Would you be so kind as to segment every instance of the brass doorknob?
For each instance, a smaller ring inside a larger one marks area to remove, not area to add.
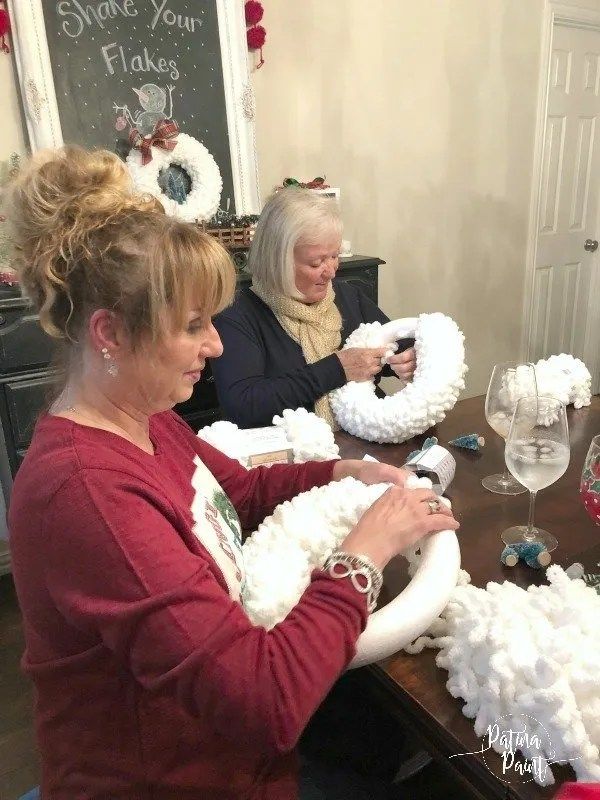
[[[598,246],[598,240],[586,239],[584,244],[584,248],[585,250],[590,252],[594,252],[597,250]]]

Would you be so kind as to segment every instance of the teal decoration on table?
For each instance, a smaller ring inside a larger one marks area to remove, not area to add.
[[[416,450],[411,452],[405,461],[409,461],[416,456],[421,453],[425,451],[431,447],[438,444],[438,439],[434,436],[432,437],[428,437],[424,442],[420,450]]]
[[[485,445],[485,438],[477,433],[472,433],[470,434],[462,435],[450,441],[449,444],[459,448],[477,451]]]
[[[520,561],[524,561],[528,566],[538,569],[548,566],[551,561],[551,557],[545,546],[541,543],[537,542],[524,542],[506,546],[501,553],[501,560],[504,565],[509,567],[513,567]]]

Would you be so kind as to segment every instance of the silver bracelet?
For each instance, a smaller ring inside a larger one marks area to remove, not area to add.
[[[331,577],[337,579],[350,578],[353,586],[359,593],[367,595],[368,603],[368,611],[372,612],[376,606],[378,597],[383,584],[383,574],[373,563],[370,559],[363,555],[357,555],[338,550],[334,550],[326,560],[323,568]]]

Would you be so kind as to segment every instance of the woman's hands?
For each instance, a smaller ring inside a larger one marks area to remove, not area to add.
[[[332,479],[337,481],[347,477],[353,477],[368,485],[380,483],[390,483],[401,486],[404,486],[410,471],[387,464],[374,461],[344,459],[336,462],[333,469]]]
[[[342,365],[348,381],[365,381],[370,380],[382,370],[381,358],[386,354],[386,348],[349,348],[344,350],[337,351],[337,355]],[[416,366],[416,355],[415,348],[413,347],[402,352],[388,357],[386,362],[400,379],[407,382],[412,380]]]
[[[349,553],[367,555],[379,569],[383,569],[390,559],[428,534],[444,530],[456,530],[459,526],[450,509],[440,502],[433,491],[426,489],[405,489],[399,486],[393,486],[384,493],[363,515],[357,524],[345,539],[340,548]],[[434,514],[429,504],[432,501],[437,501],[439,508]]]
[[[382,368],[381,360],[387,351],[383,346],[379,348],[350,348],[341,350],[336,352],[344,370],[347,381],[356,381],[358,382],[371,380],[374,376],[380,372]]]
[[[416,356],[415,347],[411,348],[387,358],[387,363],[401,380],[408,382],[412,380],[416,366]]]

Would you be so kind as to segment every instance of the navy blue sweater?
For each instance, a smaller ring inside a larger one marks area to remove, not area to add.
[[[301,407],[313,412],[315,400],[324,394],[343,385],[346,381],[345,372],[339,359],[335,353],[307,366],[300,346],[282,327],[269,307],[246,286],[238,291],[234,303],[215,318],[215,325],[223,342],[224,352],[221,358],[210,360],[221,408],[226,418],[244,428],[271,425],[273,416],[288,408],[295,409]],[[387,322],[388,318],[371,300],[352,284],[341,280],[334,280],[335,301],[342,318],[341,344],[363,322]],[[400,350],[412,346],[414,340],[402,340]]]

